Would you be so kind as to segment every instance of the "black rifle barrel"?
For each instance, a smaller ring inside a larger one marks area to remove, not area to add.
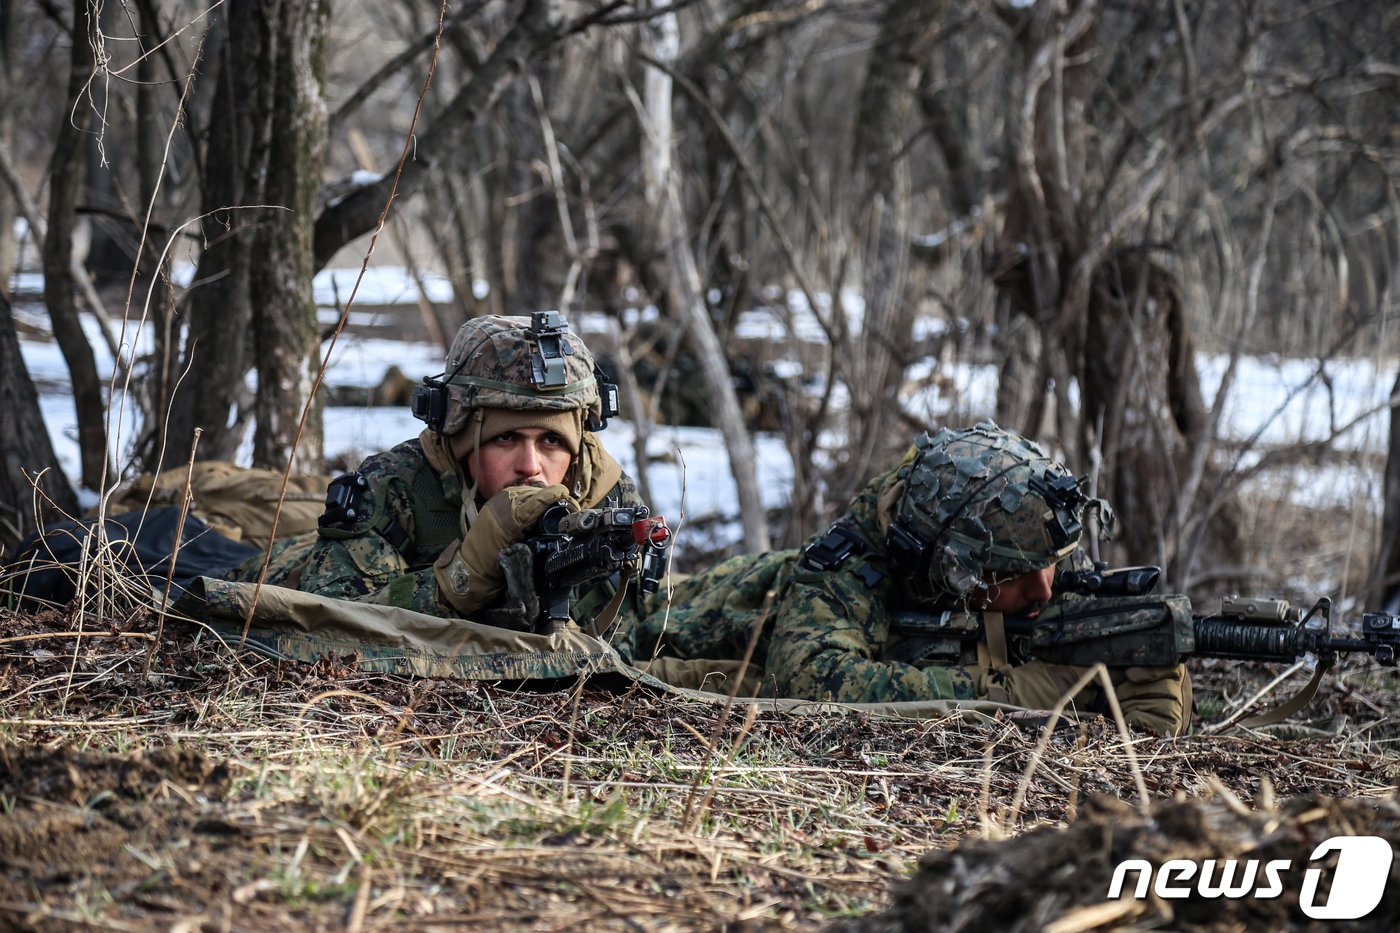
[[[1340,638],[1326,636],[1323,631],[1300,628],[1296,625],[1230,620],[1214,617],[1198,617],[1194,620],[1195,656],[1271,662],[1295,660],[1310,652],[1321,656],[1359,652],[1367,653],[1383,666],[1395,666],[1397,656],[1396,645],[1373,638]]]

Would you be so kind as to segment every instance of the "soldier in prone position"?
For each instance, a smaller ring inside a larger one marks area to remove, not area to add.
[[[639,662],[656,654],[684,659],[732,659],[741,657],[768,592],[774,594],[752,662],[763,668],[764,694],[841,702],[875,702],[985,698],[1037,709],[1051,708],[1085,669],[1017,658],[997,632],[1002,616],[1033,616],[1053,599],[1056,570],[1089,564],[1078,548],[1086,509],[1096,509],[1107,528],[1113,521],[1106,502],[1085,498],[1073,476],[1035,443],[985,421],[972,428],[922,436],[896,467],[872,479],[840,520],[800,549],[735,557],[678,585],[669,604],[653,611],[644,620],[637,642]],[[1128,722],[1156,733],[1184,734],[1191,716],[1190,681],[1183,665],[1109,670]],[[959,625],[920,630],[901,623],[912,615],[967,614],[990,634],[979,644],[946,635]],[[1106,698],[1095,684],[1073,698],[1079,713],[1106,711]]]
[[[566,510],[643,507],[634,484],[595,436],[616,412],[616,389],[604,381],[585,345],[557,312],[540,312],[530,317],[487,316],[466,322],[455,335],[442,376],[426,378],[413,394],[413,414],[428,425],[419,436],[366,459],[357,470],[332,481],[317,533],[278,542],[266,582],[332,597],[397,607],[524,630],[534,628],[542,613],[535,587],[535,558],[527,543],[543,513],[560,504]],[[621,581],[615,575],[586,583],[572,592],[568,610],[576,622],[592,622],[609,603]],[[620,621],[637,614],[641,594],[632,586],[618,612]],[[232,572],[232,579],[256,580],[262,555]]]

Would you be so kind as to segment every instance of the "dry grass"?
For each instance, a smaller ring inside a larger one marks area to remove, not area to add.
[[[885,907],[891,886],[924,853],[973,837],[999,837],[1068,820],[1092,794],[1136,798],[1137,779],[1115,729],[1099,721],[1057,732],[1040,754],[1035,735],[1010,722],[949,719],[913,722],[849,714],[807,715],[738,711],[716,728],[721,706],[607,681],[547,690],[359,673],[349,658],[308,667],[236,652],[193,624],[169,622],[157,643],[155,614],[138,610],[81,626],[73,611],[25,614],[0,609],[0,861],[0,917],[35,928],[186,929],[340,929],[473,927],[501,929],[810,929]],[[1208,794],[1217,782],[1243,800],[1314,792],[1376,798],[1392,792],[1400,775],[1391,740],[1374,730],[1299,742],[1262,737],[1166,740],[1133,737],[1141,780],[1151,798]],[[688,823],[685,802],[697,778],[709,801]],[[1009,803],[1023,794],[1017,821],[1007,823]],[[142,674],[147,647],[157,648],[150,676]]]
[[[810,929],[879,911],[921,855],[971,838],[996,839],[1067,821],[1094,795],[1158,799],[1228,790],[1242,801],[1314,793],[1381,798],[1400,780],[1384,698],[1394,685],[1341,675],[1324,714],[1381,712],[1368,728],[1299,742],[1260,737],[1164,741],[1134,735],[1130,755],[1115,727],[1094,721],[1043,737],[1012,722],[952,718],[916,722],[849,714],[791,715],[751,706],[725,717],[721,705],[659,693],[626,681],[524,686],[395,677],[358,671],[352,657],[303,666],[236,651],[190,620],[161,622],[144,588],[109,571],[117,586],[86,586],[107,596],[31,614],[0,607],[0,916],[31,928],[350,929],[473,926],[500,929]],[[1206,701],[1225,709],[1250,687],[1245,668],[1201,669]]]

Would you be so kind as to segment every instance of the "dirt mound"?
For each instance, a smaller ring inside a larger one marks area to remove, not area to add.
[[[148,798],[158,792],[167,781],[195,789],[222,783],[228,775],[225,766],[212,764],[198,751],[180,747],[137,752],[126,758],[84,753],[64,749],[54,750],[30,747],[0,748],[0,794],[9,799],[32,798],[77,806],[96,805],[107,795],[133,800]]]
[[[1067,828],[1045,828],[1000,841],[978,840],[923,856],[914,875],[897,889],[894,907],[880,914],[833,928],[848,933],[986,930],[1075,932],[1099,929],[1256,930],[1306,930],[1323,928],[1325,922],[1308,917],[1299,902],[1306,869],[1322,869],[1316,895],[1306,901],[1309,906],[1325,904],[1339,856],[1311,862],[1312,853],[1322,841],[1339,836],[1378,836],[1394,844],[1400,840],[1400,807],[1393,798],[1382,803],[1312,796],[1294,799],[1279,811],[1252,812],[1236,801],[1187,799],[1159,802],[1145,819],[1131,806],[1110,798],[1095,798]],[[1171,882],[1166,890],[1190,889],[1188,897],[1165,899],[1150,891],[1142,901],[1132,897],[1140,872],[1124,871],[1123,897],[1107,899],[1118,864],[1128,859],[1147,860],[1154,868],[1154,884],[1164,862],[1176,858],[1197,863],[1196,875]],[[1258,874],[1246,897],[1202,897],[1197,886],[1204,861],[1215,860],[1218,884],[1229,859],[1238,860],[1235,882],[1240,883],[1252,859]],[[1381,904],[1348,929],[1400,930],[1400,859],[1393,859]],[[1277,866],[1282,893],[1266,897],[1270,884],[1265,866],[1270,860],[1287,860],[1289,867]]]
[[[217,794],[226,784],[227,770],[194,750],[179,748],[146,750],[124,757],[85,753],[66,748],[0,747],[0,802],[5,810],[0,822],[0,898],[7,912],[0,922],[17,920],[16,911],[31,929],[64,928],[75,917],[43,909],[39,902],[29,911],[14,906],[31,901],[36,890],[63,902],[72,893],[96,888],[158,912],[180,910],[182,898],[145,889],[152,888],[180,889],[173,867],[159,863],[151,853],[178,841],[195,872],[210,847],[196,832],[195,813],[185,802],[193,792]]]

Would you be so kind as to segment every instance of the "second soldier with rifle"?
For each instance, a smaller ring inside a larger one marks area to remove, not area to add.
[[[853,703],[987,699],[1035,709],[1051,709],[1084,672],[1084,668],[1019,657],[999,623],[1003,617],[1034,617],[1052,603],[1057,570],[1090,568],[1078,550],[1087,510],[1096,510],[1103,525],[1113,524],[1106,502],[1086,497],[1069,471],[1033,442],[986,422],[972,428],[922,436],[897,466],[873,478],[836,523],[801,549],[736,557],[678,585],[669,604],[648,615],[637,642],[639,665],[655,654],[690,659],[740,658],[766,603],[768,609],[753,657],[767,695]],[[1125,665],[1109,669],[1116,693],[1129,723],[1161,734],[1181,734],[1190,726],[1191,682],[1183,665],[1174,662],[1157,666]],[[1079,713],[1106,711],[1106,697],[1092,684],[1073,699]],[[965,640],[926,620],[962,618],[983,637]]]
[[[848,703],[984,699],[1040,710],[1053,708],[1080,683],[1091,666],[1102,663],[1128,723],[1158,734],[1181,735],[1191,726],[1192,691],[1184,660],[1192,655],[1287,663],[1311,654],[1318,661],[1315,676],[1292,700],[1243,724],[1263,726],[1304,706],[1338,654],[1357,651],[1393,667],[1400,651],[1400,614],[1365,612],[1358,637],[1332,635],[1330,599],[1321,599],[1305,613],[1278,599],[1229,598],[1212,612],[1195,613],[1187,596],[1154,594],[1160,570],[1152,566],[1113,570],[1091,563],[1079,549],[1086,519],[1094,516],[1107,534],[1115,522],[1106,502],[1085,496],[1071,473],[1036,444],[986,421],[972,428],[921,436],[897,466],[871,480],[838,521],[798,550],[737,557],[678,585],[669,603],[647,616],[637,640],[638,664],[654,657],[678,657],[703,672],[702,659],[740,659],[758,627],[756,646],[744,682],[766,695]],[[1070,699],[1077,715],[1109,712],[1108,697],[1101,682],[1092,678]]]

